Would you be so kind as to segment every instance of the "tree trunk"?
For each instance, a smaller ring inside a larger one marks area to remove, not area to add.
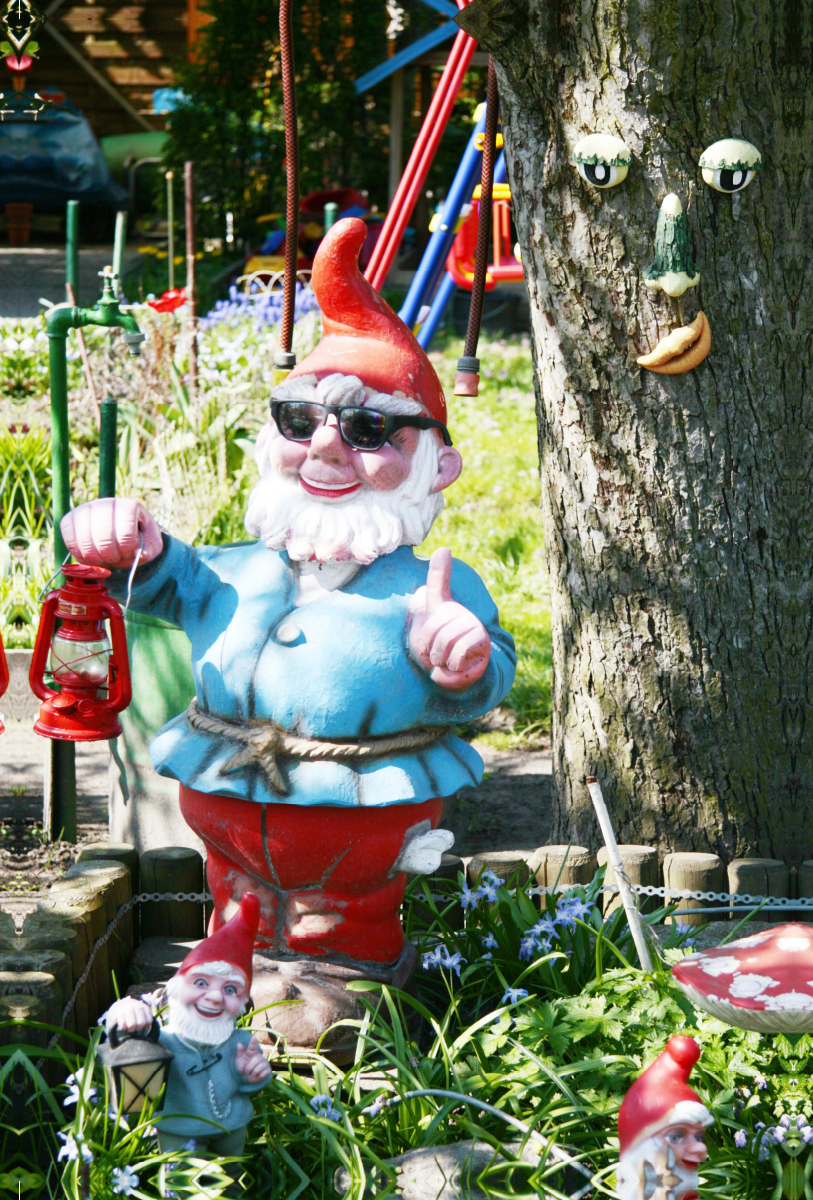
[[[799,0],[474,0],[458,21],[495,56],[512,195],[533,319],[544,528],[552,598],[554,675],[553,732],[555,791],[553,839],[594,846],[600,841],[584,777],[599,775],[620,842],[715,851],[725,859],[754,855],[797,863],[813,854],[813,723],[810,719],[813,408],[810,380],[813,297],[811,293],[811,13]],[[677,302],[644,284],[662,200],[676,192],[687,214],[690,247],[702,276]],[[670,328],[689,323],[702,308],[710,322],[712,345],[707,360],[683,375],[658,375],[635,364]],[[704,148],[729,136],[743,138],[761,150],[763,167],[743,191],[724,195],[704,182],[697,165]],[[612,189],[590,186],[570,162],[577,140],[595,131],[619,136],[633,154],[627,178]]]

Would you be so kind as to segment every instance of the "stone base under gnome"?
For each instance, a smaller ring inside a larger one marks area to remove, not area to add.
[[[353,1061],[356,1047],[357,1029],[349,1026],[330,1027],[343,1020],[359,1021],[367,1009],[361,998],[363,993],[347,990],[347,985],[358,980],[378,982],[400,990],[407,990],[412,982],[417,961],[417,950],[408,940],[399,959],[391,967],[371,963],[356,967],[309,958],[305,960],[279,960],[255,953],[253,960],[252,1002],[255,1010],[251,1025],[261,1045],[266,1045],[282,1056],[313,1055],[321,1038],[319,1052],[340,1065]]]
[[[319,1053],[340,1065],[353,1061],[356,1045],[356,1029],[349,1027],[330,1028],[341,1020],[361,1020],[366,1009],[359,992],[347,991],[347,984],[357,980],[371,980],[401,990],[409,990],[417,963],[417,950],[407,941],[402,954],[394,965],[369,964],[359,967],[308,958],[304,960],[282,960],[255,953],[253,959],[252,1005],[255,1011],[250,1023],[267,1058],[312,1057],[324,1035]],[[145,939],[136,951],[130,966],[128,994],[135,996],[161,989],[177,970],[196,942],[156,937]]]

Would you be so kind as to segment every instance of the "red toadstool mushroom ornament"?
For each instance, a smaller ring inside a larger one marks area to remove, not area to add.
[[[763,1033],[793,1033],[813,1032],[813,926],[792,922],[683,959],[671,969],[676,981],[695,1006],[730,1025]]]

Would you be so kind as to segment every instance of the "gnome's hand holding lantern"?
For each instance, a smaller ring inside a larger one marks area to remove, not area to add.
[[[516,655],[485,586],[472,569],[438,549],[428,563],[414,554],[443,507],[443,491],[458,479],[463,462],[449,435],[443,389],[431,363],[411,332],[360,274],[356,258],[367,232],[363,222],[346,218],[328,231],[315,258],[312,281],[323,315],[324,338],[274,392],[269,420],[258,436],[256,455],[261,477],[250,498],[245,527],[259,540],[235,547],[192,547],[163,534],[141,504],[120,499],[95,501],[71,511],[61,524],[66,544],[80,560],[119,568],[111,584],[122,592],[140,542],[144,547],[132,589],[131,608],[183,627],[192,642],[196,697],[189,709],[160,730],[150,748],[157,771],[180,781],[180,811],[207,847],[207,878],[215,902],[211,930],[218,929],[247,889],[256,893],[262,907],[257,949],[279,965],[283,1000],[292,986],[311,1012],[308,1045],[337,1017],[318,996],[319,972],[333,971],[328,993],[343,970],[404,986],[415,966],[415,950],[405,941],[398,914],[408,871],[431,871],[454,839],[438,826],[444,797],[479,782],[484,767],[475,751],[452,732],[454,726],[486,713],[502,700],[512,685]],[[274,1014],[277,1033],[291,1015],[290,1006]]]
[[[707,1156],[702,1131],[714,1121],[711,1114],[688,1084],[689,1074],[701,1055],[699,1047],[692,1037],[678,1035],[669,1039],[665,1049],[629,1089],[619,1111],[618,1124],[620,1147],[617,1192],[620,1200],[696,1200],[697,1169]]]
[[[126,1038],[152,1030],[164,1060],[170,1059],[163,1103],[155,1118],[161,1150],[177,1149],[191,1137],[204,1148],[222,1155],[241,1154],[245,1138],[245,1128],[253,1113],[249,1095],[267,1085],[272,1071],[250,1032],[236,1029],[236,1020],[247,1008],[252,977],[252,955],[259,919],[259,903],[254,894],[246,893],[236,914],[216,933],[202,942],[188,954],[177,973],[167,984],[168,1020],[160,1030],[147,1003],[129,996],[114,1003],[104,1018],[110,1042],[99,1051],[114,1085],[113,1094],[124,1102],[135,1091],[135,1084],[125,1091],[119,1081],[128,1069],[122,1065],[115,1076],[117,1047],[127,1044],[130,1058],[139,1058]],[[157,1055],[146,1053],[140,1057],[151,1062]]]

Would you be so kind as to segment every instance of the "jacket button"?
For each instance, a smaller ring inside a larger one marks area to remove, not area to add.
[[[279,627],[277,634],[277,639],[284,644],[289,644],[294,642],[299,638],[301,631],[299,627],[293,623],[285,623]]]

